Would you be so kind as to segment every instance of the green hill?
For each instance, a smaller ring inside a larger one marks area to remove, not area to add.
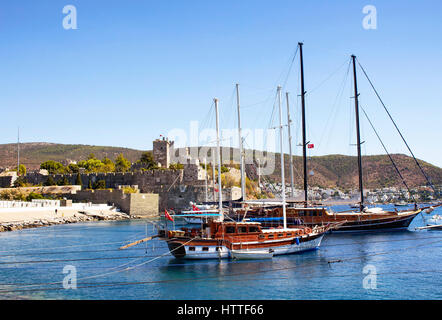
[[[121,153],[128,159],[133,162],[139,159],[143,151],[119,147],[80,145],[71,145],[48,143],[21,143],[20,148],[20,162],[30,170],[38,169],[41,163],[48,160],[63,162],[70,160],[78,161],[87,159],[88,155],[92,153],[99,159],[107,157],[113,160]],[[323,156],[309,157],[308,166],[308,172],[313,171],[313,175],[309,175],[309,185],[325,187],[356,188],[358,183],[357,158],[353,156],[339,155],[329,155]],[[372,156],[364,156],[362,161],[364,172],[363,177],[365,186],[369,188],[376,188],[394,186],[404,186],[389,159],[387,155],[374,155]],[[412,158],[401,154],[394,154],[393,158],[410,187],[426,185],[426,181]],[[17,161],[17,144],[2,144],[0,148],[0,167],[6,167],[15,168]],[[426,173],[432,180],[435,185],[442,185],[442,169],[423,161],[419,160]],[[303,183],[303,172],[302,157],[294,156],[294,162],[295,184],[300,188]],[[273,181],[280,181],[280,155],[275,154],[275,171],[267,177]],[[286,182],[290,182],[289,169],[289,156],[285,154],[285,162]]]
[[[88,155],[92,153],[99,159],[107,157],[113,160],[122,152],[126,158],[133,162],[139,159],[143,151],[119,147],[80,145],[70,145],[40,142],[35,143],[20,143],[20,163],[25,165],[30,170],[39,169],[41,163],[50,160],[61,162],[65,162],[68,160],[78,161],[87,159]],[[0,146],[0,167],[16,167],[17,159],[17,144],[4,144]]]

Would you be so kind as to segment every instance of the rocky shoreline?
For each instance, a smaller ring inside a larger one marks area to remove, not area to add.
[[[82,212],[78,212],[69,216],[63,217],[65,216],[30,220],[26,221],[22,221],[0,222],[0,232],[14,231],[19,230],[33,228],[43,227],[62,224],[68,224],[82,222],[100,221],[107,220],[125,220],[130,219],[129,215],[117,212],[95,213]]]

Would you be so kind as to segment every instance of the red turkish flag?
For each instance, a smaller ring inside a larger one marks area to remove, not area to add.
[[[310,149],[314,148],[314,144],[308,144],[308,148]]]
[[[165,216],[168,220],[173,221],[175,220],[170,215],[166,209],[165,211]]]
[[[194,205],[192,205],[193,212],[194,211],[200,211],[200,209]]]

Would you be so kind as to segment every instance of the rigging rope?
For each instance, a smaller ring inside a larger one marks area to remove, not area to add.
[[[413,198],[415,204],[417,204],[417,202],[414,196],[411,191],[406,182],[395,163],[392,157],[388,151],[379,135],[373,125],[365,110],[361,105],[360,107],[364,114],[367,119],[373,130],[380,142],[389,158],[393,165],[395,169],[409,193]]]
[[[416,163],[422,173],[430,186],[436,194],[435,186],[434,188],[434,186],[429,178],[426,174],[414,155],[414,154],[405,139],[402,134],[385,105],[378,92],[374,86],[372,82],[368,76],[365,70],[362,66],[358,59],[358,64],[360,67],[371,86],[382,105],[399,134],[409,151]]]

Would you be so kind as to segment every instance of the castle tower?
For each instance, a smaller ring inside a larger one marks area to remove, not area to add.
[[[174,149],[174,142],[167,139],[163,137],[162,139],[157,139],[153,141],[153,157],[155,162],[159,165],[164,168],[169,168],[170,162],[170,156]]]

